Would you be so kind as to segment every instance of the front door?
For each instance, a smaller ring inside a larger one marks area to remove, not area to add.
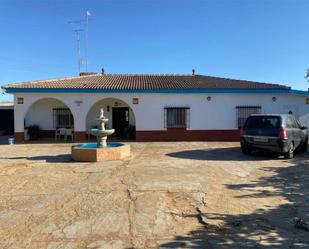
[[[118,137],[125,137],[128,135],[129,125],[129,108],[127,107],[113,107],[112,110],[112,119],[113,129],[115,129],[115,136]]]

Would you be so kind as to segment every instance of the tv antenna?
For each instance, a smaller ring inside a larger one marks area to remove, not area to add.
[[[80,24],[84,21],[82,20],[71,20],[67,22],[70,24]]]
[[[81,60],[80,45],[80,32],[84,30],[82,29],[74,29],[76,30],[72,30],[76,33],[77,47],[77,55],[78,67],[78,71],[80,75],[81,69],[81,65],[82,61]]]
[[[80,42],[80,32],[84,30],[82,29],[74,29],[73,32],[75,32],[76,36],[77,50],[77,58],[78,70],[79,75],[81,71],[81,66],[82,62],[81,59]],[[70,24],[75,25],[79,25],[84,21],[82,20],[71,20],[67,22]]]
[[[85,36],[86,44],[85,55],[86,59],[85,62],[86,68],[86,72],[88,72],[88,38],[89,22],[89,18],[91,15],[92,14],[88,11],[87,10],[85,14],[86,16],[86,29]]]
[[[85,31],[85,40],[86,44],[85,49],[85,58],[87,59],[83,60],[81,59],[80,44],[80,32],[85,30],[82,29],[76,29],[72,30],[76,33],[77,47],[77,51],[78,67],[78,71],[80,75],[81,69],[81,65],[85,65],[86,72],[88,72],[88,38],[89,22],[89,18],[91,15],[92,14],[88,11],[86,11],[85,15],[85,19],[77,20],[72,20],[68,21],[69,24],[78,25],[80,26],[83,22],[86,22]]]

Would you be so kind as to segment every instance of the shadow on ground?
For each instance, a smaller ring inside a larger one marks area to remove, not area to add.
[[[168,156],[178,158],[196,160],[200,160],[221,161],[243,161],[272,160],[278,158],[278,156],[268,152],[264,151],[256,151],[252,153],[252,155],[247,156],[242,153],[240,147],[232,147],[228,148],[219,148],[200,150],[188,150],[177,152],[170,153],[166,154]]]
[[[216,213],[202,213],[200,217],[204,217],[205,224],[199,229],[191,231],[187,236],[177,236],[171,241],[160,245],[160,248],[261,248],[265,249],[298,248],[309,248],[309,155],[307,154],[300,154],[292,162],[292,166],[267,167],[262,169],[274,173],[273,177],[262,177],[256,181],[245,184],[231,184],[224,187],[235,190],[243,190],[250,191],[251,194],[240,195],[238,198],[264,198],[276,196],[280,197],[284,200],[281,205],[273,207],[264,207],[251,214],[235,215],[224,215]],[[217,223],[211,222],[213,219],[221,222]],[[229,155],[230,159],[235,157]],[[223,224],[221,225],[212,225],[214,224]]]
[[[45,161],[49,163],[59,163],[72,162],[71,155],[69,154],[61,154],[57,155],[45,155],[41,156],[25,157],[1,157],[1,159],[5,159],[18,160],[24,159],[32,161]]]

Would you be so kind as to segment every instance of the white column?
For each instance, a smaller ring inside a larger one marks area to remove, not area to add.
[[[74,131],[79,132],[85,132],[86,130],[86,117],[88,109],[82,102],[79,106],[77,105],[71,107],[71,111],[73,115],[74,119]]]
[[[17,132],[24,132],[24,127],[25,109],[24,104],[17,104],[17,96],[14,96],[14,131]]]

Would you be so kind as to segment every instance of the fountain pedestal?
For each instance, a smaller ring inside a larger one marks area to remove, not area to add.
[[[104,137],[99,138],[98,144],[100,145],[98,146],[102,145],[102,147],[107,147],[107,136],[102,136]]]

